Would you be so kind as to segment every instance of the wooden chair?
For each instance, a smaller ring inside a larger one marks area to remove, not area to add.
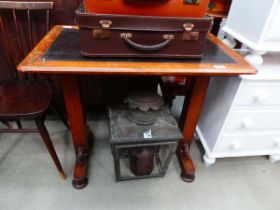
[[[33,45],[32,17],[31,13],[37,11],[45,12],[46,16],[45,22],[46,24],[46,31],[48,31],[50,27],[50,11],[53,6],[53,2],[16,2],[0,1],[0,26],[2,39],[2,43],[4,46],[8,57],[14,71],[13,72],[15,79],[12,81],[0,82],[0,121],[6,124],[8,128],[0,129],[0,133],[39,132],[60,174],[64,178],[66,178],[64,172],[54,148],[49,136],[48,132],[44,124],[44,116],[51,102],[52,96],[52,90],[47,80],[46,81],[35,79],[27,80],[27,75],[19,75],[16,70],[16,64],[17,66],[16,58],[18,55],[25,56],[25,51],[32,49]],[[37,129],[27,129],[23,128],[20,119],[26,117],[34,119]],[[16,34],[16,40],[12,41],[9,37],[10,29],[12,24],[13,24]],[[10,20],[8,25],[3,18],[2,13],[3,11],[6,15],[9,11],[12,15],[12,22]],[[27,18],[26,22],[18,19],[18,14],[22,15],[25,14]],[[12,128],[9,123],[11,121],[16,121],[18,128]],[[24,38],[28,39],[29,42],[24,42]],[[29,49],[25,50],[27,46]],[[27,30],[27,34],[24,30]]]

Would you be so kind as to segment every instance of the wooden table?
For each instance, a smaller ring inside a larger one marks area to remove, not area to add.
[[[87,184],[87,170],[89,155],[89,130],[87,126],[82,103],[79,85],[79,75],[104,75],[108,76],[115,75],[150,76],[190,76],[194,77],[194,82],[190,97],[186,97],[181,116],[181,126],[184,138],[180,143],[177,152],[178,159],[182,169],[181,177],[186,181],[193,181],[195,173],[195,168],[189,152],[195,130],[201,110],[207,89],[209,80],[211,76],[230,76],[242,74],[255,74],[257,71],[244,61],[242,57],[237,54],[212,35],[210,33],[206,43],[205,50],[205,56],[201,59],[112,59],[84,58],[80,54],[79,32],[75,26],[55,26],[20,64],[18,70],[25,73],[43,74],[58,75],[60,83],[62,87],[68,115],[70,123],[72,136],[76,154],[76,161],[74,169],[73,184],[74,188],[84,188]]]

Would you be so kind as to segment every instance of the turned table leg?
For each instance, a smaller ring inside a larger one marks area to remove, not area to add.
[[[84,188],[87,184],[88,180],[87,179],[87,171],[89,155],[89,144],[88,140],[89,136],[89,131],[87,127],[82,101],[80,90],[79,80],[78,76],[72,75],[60,76],[60,83],[62,87],[70,126],[71,131],[74,145],[75,149],[76,159],[74,170],[73,179],[72,184],[74,188],[79,189]]]
[[[184,138],[179,143],[177,150],[177,155],[182,171],[181,176],[184,181],[188,182],[192,182],[195,177],[195,168],[190,155],[190,149],[193,138],[202,108],[208,86],[209,81],[210,77],[205,76],[203,77],[197,77],[193,78],[193,84],[191,90],[186,92],[185,99],[181,116],[180,123],[180,127],[183,133]]]

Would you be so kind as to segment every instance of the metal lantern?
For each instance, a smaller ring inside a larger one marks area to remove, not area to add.
[[[155,93],[148,91],[135,91],[126,98],[123,106],[113,108],[109,108],[110,132],[110,142],[114,158],[114,162],[116,181],[163,176],[166,172],[171,159],[176,150],[178,142],[182,137],[182,135],[177,123],[172,115],[168,106],[164,106],[162,97]],[[130,171],[126,169],[130,167]],[[124,167],[126,165],[129,167]]]

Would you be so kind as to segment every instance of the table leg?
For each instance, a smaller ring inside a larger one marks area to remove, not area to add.
[[[202,108],[208,86],[209,81],[210,77],[203,76],[205,77],[195,77],[193,80],[192,90],[186,92],[185,99],[181,116],[180,123],[180,127],[183,133],[184,138],[179,143],[177,150],[177,155],[182,171],[181,176],[184,181],[188,182],[192,182],[195,177],[195,168],[190,155],[190,149],[193,138]]]
[[[76,155],[76,160],[75,164],[72,184],[74,188],[79,189],[84,188],[87,184],[88,180],[87,179],[87,171],[89,155],[89,144],[88,140],[89,136],[89,130],[87,126],[84,112],[80,90],[79,80],[78,76],[70,75],[60,76],[60,83],[62,87],[68,116],[69,121]]]

